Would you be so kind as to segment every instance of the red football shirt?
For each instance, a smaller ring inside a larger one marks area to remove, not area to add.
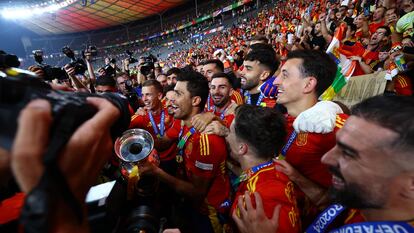
[[[331,184],[331,175],[326,165],[322,164],[321,159],[323,155],[335,146],[336,142],[335,134],[342,126],[348,115],[341,114],[337,116],[336,126],[333,132],[327,134],[313,133],[299,133],[294,141],[286,153],[286,161],[288,162],[303,175],[314,182],[326,188],[328,188]],[[291,116],[287,116],[286,121],[287,121],[286,128],[289,137],[294,130],[293,125],[295,118]]]
[[[145,130],[149,132],[154,138],[154,140],[157,136],[154,131],[152,124],[149,117],[149,116],[148,112],[147,114],[143,116],[139,115],[135,115],[131,117],[131,122],[129,128],[140,128]],[[161,161],[165,161],[173,159],[175,159],[175,152],[176,144],[172,144],[167,150],[158,152]],[[169,115],[167,109],[163,109],[164,113],[164,134],[173,124],[174,120],[173,116]],[[160,114],[155,115],[153,114],[154,121],[159,132],[160,133],[161,112]]]
[[[218,111],[215,111],[214,107],[213,109],[208,112],[210,112],[214,113],[215,116],[219,117],[227,128],[230,128],[230,126],[235,117],[235,115],[234,114],[230,114],[225,111],[227,110],[224,110],[224,117],[222,115],[222,112]],[[230,105],[234,105],[234,103],[232,103],[226,108],[233,107]],[[224,118],[222,119],[221,119],[222,117]]]
[[[198,209],[202,211],[207,211],[206,205],[214,207],[218,211],[222,212],[221,205],[230,198],[230,182],[225,170],[225,164],[227,153],[226,144],[224,138],[211,134],[202,134],[199,132],[195,132],[187,141],[183,149],[184,149],[183,162],[178,165],[185,170],[186,178],[191,182],[195,176],[213,180],[205,200],[205,205]],[[172,128],[167,131],[167,136],[172,139],[178,138],[179,133],[181,129],[181,125],[180,122],[175,122]],[[182,135],[185,135],[189,130],[188,126],[183,126],[183,130]]]
[[[286,175],[274,169],[275,163],[271,164],[273,165],[261,169],[252,175],[246,180],[240,183],[233,202],[232,209],[232,214],[235,210],[237,215],[239,211],[237,204],[239,196],[243,196],[246,191],[259,193],[262,199],[263,207],[267,218],[272,218],[275,206],[282,205],[280,212],[278,232],[290,233],[299,232],[300,230],[299,212],[297,208],[294,188],[294,184],[290,181]],[[252,205],[255,207],[255,199],[253,194],[251,194]]]
[[[342,127],[347,116],[344,114],[337,115],[335,131],[327,134],[309,133],[299,133],[291,145],[286,154],[286,161],[294,167],[299,172],[304,176],[317,184],[321,185],[322,187],[327,188],[331,185],[332,176],[328,170],[326,165],[322,164],[321,159],[324,154],[336,145],[336,139],[335,135],[337,130]],[[298,206],[301,208],[302,219],[302,223],[305,228],[310,223],[311,223],[320,210],[309,201],[304,193],[299,189],[297,189]],[[287,115],[287,132],[289,137],[293,131],[293,123],[295,118]]]
[[[375,33],[378,28],[385,25],[385,21],[384,20],[378,23],[375,23],[373,22],[369,24],[369,31],[371,35]]]

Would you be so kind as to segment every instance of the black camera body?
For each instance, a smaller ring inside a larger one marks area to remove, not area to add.
[[[34,50],[33,53],[34,58],[37,64],[42,70],[44,72],[44,76],[43,79],[47,81],[50,81],[54,79],[63,80],[67,79],[69,78],[66,72],[61,68],[57,67],[53,67],[49,65],[43,63],[43,51],[39,50]]]
[[[127,98],[131,107],[132,107],[135,112],[140,106],[141,108],[139,98],[135,90],[134,89],[133,84],[131,80],[126,80],[125,83],[125,88],[127,92],[128,93],[123,93]]]
[[[144,76],[148,76],[155,67],[154,64],[156,61],[153,56],[150,55],[150,56],[140,58],[144,60],[140,65],[140,71]]]
[[[131,50],[127,50],[124,52],[128,55],[128,59],[130,63],[135,63],[139,61],[137,59],[133,57],[133,52],[129,51]]]
[[[0,133],[0,147],[10,150],[17,128],[17,120],[20,112],[32,99],[44,99],[50,102],[52,109],[53,122],[51,130],[51,137],[57,136],[54,131],[65,127],[65,131],[71,135],[81,124],[92,117],[98,110],[94,107],[86,102],[86,97],[95,97],[104,98],[108,100],[120,110],[121,116],[112,127],[111,132],[114,139],[129,127],[130,119],[130,115],[127,100],[121,96],[116,94],[106,93],[102,95],[86,93],[76,93],[53,90],[49,85],[27,72],[15,68],[13,72],[0,72],[0,128],[2,129]]]
[[[66,46],[62,48],[62,52],[69,58],[71,59],[71,61],[68,65],[75,68],[75,74],[78,75],[83,75],[87,69],[86,64],[84,60],[80,58],[75,58],[75,55],[73,51],[67,46]]]
[[[1,50],[0,51],[0,68],[16,67],[16,68],[20,66],[20,61],[19,61],[17,56],[12,54],[8,54],[5,52]]]
[[[88,46],[85,52],[87,52],[91,54],[91,56],[95,57],[95,55],[96,57],[98,53],[97,51],[97,47],[95,46]]]

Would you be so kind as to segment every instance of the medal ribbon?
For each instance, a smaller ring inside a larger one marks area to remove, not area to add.
[[[207,111],[209,111],[211,107],[210,106],[211,94],[208,95],[207,104]]]
[[[184,154],[183,151],[184,153],[183,149],[185,145],[188,140],[195,132],[196,131],[194,127],[192,127],[182,138],[183,131],[183,127],[182,125],[179,135],[179,142],[177,146],[179,150],[179,154],[182,155]]]
[[[220,119],[223,120],[225,116],[225,112],[230,105],[231,103],[230,101],[225,108],[221,111],[220,115]],[[213,109],[214,112],[215,114],[217,109],[215,105]]]
[[[164,120],[165,122],[165,113],[162,109],[161,113],[160,128],[160,130],[159,131],[156,123],[151,112],[149,111],[148,113],[152,127],[154,131],[154,134],[158,137],[162,137],[164,135],[165,127]]]
[[[287,152],[291,146],[293,142],[297,136],[297,133],[294,129],[293,131],[290,135],[287,142],[282,149],[278,157],[279,160],[281,160],[285,159]]]
[[[255,173],[264,168],[272,165],[273,164],[273,160],[271,160],[264,163],[258,165],[251,168],[246,171],[245,171],[235,180],[234,185],[236,187],[242,182],[250,178]]]
[[[351,224],[346,225],[336,229],[329,231],[329,233],[340,233],[344,232],[349,233],[359,233],[380,232],[401,233],[410,232],[414,232],[414,227],[408,223],[403,221],[380,221],[376,222],[363,222]],[[333,204],[323,211],[307,229],[306,229],[305,233],[323,233],[327,232],[328,226],[347,208],[339,204]]]
[[[339,204],[334,204],[332,205],[331,205],[322,212],[306,230],[305,233],[324,233],[330,224],[334,221],[336,217],[342,213],[346,208],[343,206]]]
[[[328,233],[339,233],[344,232],[357,233],[361,232],[362,233],[379,232],[400,233],[407,233],[414,232],[414,227],[407,223],[408,222],[396,221],[381,221],[379,222],[364,222],[346,225],[334,230],[333,230]]]
[[[244,95],[247,97],[246,104],[252,105],[250,104],[252,104],[251,101],[251,95],[247,90]],[[263,93],[260,93],[260,95],[256,103],[256,106],[260,106],[260,105],[263,100],[265,96]]]

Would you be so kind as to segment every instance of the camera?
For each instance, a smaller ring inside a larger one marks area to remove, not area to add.
[[[86,100],[87,97],[95,97],[104,98],[108,100],[120,110],[121,116],[113,126],[111,130],[112,136],[115,138],[128,128],[130,121],[130,115],[127,100],[119,95],[108,93],[101,95],[86,93],[76,93],[53,90],[48,84],[37,78],[30,72],[14,68],[0,72],[0,128],[2,129],[0,135],[0,147],[9,150],[14,139],[17,128],[17,120],[20,112],[32,99],[44,99],[50,102],[52,107],[52,114],[54,118],[54,123],[52,124],[51,135],[55,135],[55,131],[65,127],[65,131],[70,135],[84,122],[92,117],[97,111],[94,107],[88,104]]]
[[[33,53],[34,58],[37,64],[41,69],[43,71],[44,75],[43,79],[47,81],[50,81],[54,79],[63,80],[67,79],[69,78],[66,72],[61,68],[57,67],[53,67],[49,65],[43,63],[43,51],[41,50],[34,50]]]
[[[96,46],[88,46],[86,50],[85,49],[85,53],[90,53],[90,55],[94,57],[97,56],[97,50]]]
[[[16,68],[20,66],[20,61],[19,61],[17,56],[12,54],[8,54],[5,52],[1,50],[0,51],[0,68],[16,67]]]
[[[140,107],[139,98],[135,90],[134,91],[133,82],[129,79],[125,81],[125,85],[126,93],[123,93],[127,98],[130,104],[130,105],[134,110],[135,111]]]
[[[147,76],[152,73],[150,72],[153,71],[155,67],[154,68],[154,63],[158,60],[152,55],[150,55],[146,57],[142,57],[143,61],[140,65],[141,65],[140,70],[140,72],[145,76]]]
[[[85,72],[87,68],[84,60],[80,58],[75,58],[75,55],[72,49],[71,49],[67,46],[66,46],[62,48],[62,52],[69,58],[71,59],[71,63],[67,64],[71,67],[74,67],[75,69],[75,74],[78,75],[83,75]]]
[[[129,50],[126,50],[125,52],[129,57],[128,58],[130,63],[135,63],[139,61],[137,59],[133,57],[133,53]]]
[[[109,63],[108,65],[104,65],[106,66],[100,68],[98,71],[99,73],[100,71],[104,74],[112,77],[115,77],[116,73],[116,71]]]

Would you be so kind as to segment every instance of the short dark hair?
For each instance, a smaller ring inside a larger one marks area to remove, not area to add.
[[[116,80],[112,77],[111,76],[106,74],[107,75],[103,75],[99,76],[96,80],[96,82],[95,86],[107,86],[116,87],[117,85]]]
[[[346,10],[348,10],[348,6],[346,5],[342,5],[338,8],[346,8]]]
[[[234,125],[235,135],[245,141],[256,150],[258,158],[267,158],[269,159],[275,156],[281,149],[284,143],[286,135],[285,122],[283,115],[273,108],[267,108],[251,105],[241,105],[236,108]]]
[[[379,30],[377,29],[382,29],[386,30],[385,36],[387,36],[387,37],[391,35],[391,31],[389,27],[387,26],[381,26],[376,29]]]
[[[215,64],[216,66],[220,71],[221,72],[225,71],[224,70],[224,66],[223,62],[218,59],[211,59],[203,61],[203,65],[211,64]]]
[[[228,74],[221,72],[219,73],[217,73],[212,76],[211,80],[215,79],[216,78],[225,78],[228,82],[230,85],[231,87],[232,85],[232,80]]]
[[[149,80],[144,81],[142,85],[142,87],[146,87],[153,86],[158,92],[163,93],[163,88],[161,84],[157,80],[153,79],[149,79]]]
[[[266,44],[268,43],[268,38],[264,35],[259,34],[255,36],[254,36],[249,40],[252,41],[261,41]]]
[[[171,91],[175,91],[174,90],[175,85],[168,85],[164,86],[163,90],[164,96],[165,96],[167,92]]]
[[[273,75],[279,67],[280,63],[276,56],[276,53],[273,48],[269,49],[254,49],[249,52],[245,57],[244,60],[251,61],[257,61],[261,64],[265,66],[271,71],[271,75]]]
[[[203,110],[207,100],[209,93],[209,86],[208,81],[205,76],[195,71],[187,71],[189,72],[184,72],[179,74],[177,77],[177,81],[187,82],[187,89],[190,93],[191,97],[199,96],[201,98],[200,105],[199,104],[200,111]]]
[[[176,74],[177,76],[181,73],[181,69],[180,69],[176,67],[173,67],[169,69],[166,74],[168,76],[173,75],[171,74]]]
[[[376,96],[367,99],[352,107],[351,114],[383,127],[391,130],[399,134],[399,136],[394,142],[392,146],[399,148],[408,149],[414,152],[414,121],[412,120],[414,113],[414,97],[410,96]]]
[[[351,29],[351,31],[356,32],[357,30],[357,28],[355,24],[351,23],[348,23],[347,21],[347,27],[350,27]]]
[[[331,85],[335,77],[337,70],[337,66],[335,62],[324,52],[316,50],[296,50],[288,53],[287,60],[296,58],[302,60],[302,64],[299,68],[301,72],[304,77],[312,76],[317,79],[316,92],[318,97]]]
[[[257,43],[252,45],[248,48],[251,50],[264,49],[269,49],[269,50],[273,49],[272,45],[268,44],[261,43]]]

